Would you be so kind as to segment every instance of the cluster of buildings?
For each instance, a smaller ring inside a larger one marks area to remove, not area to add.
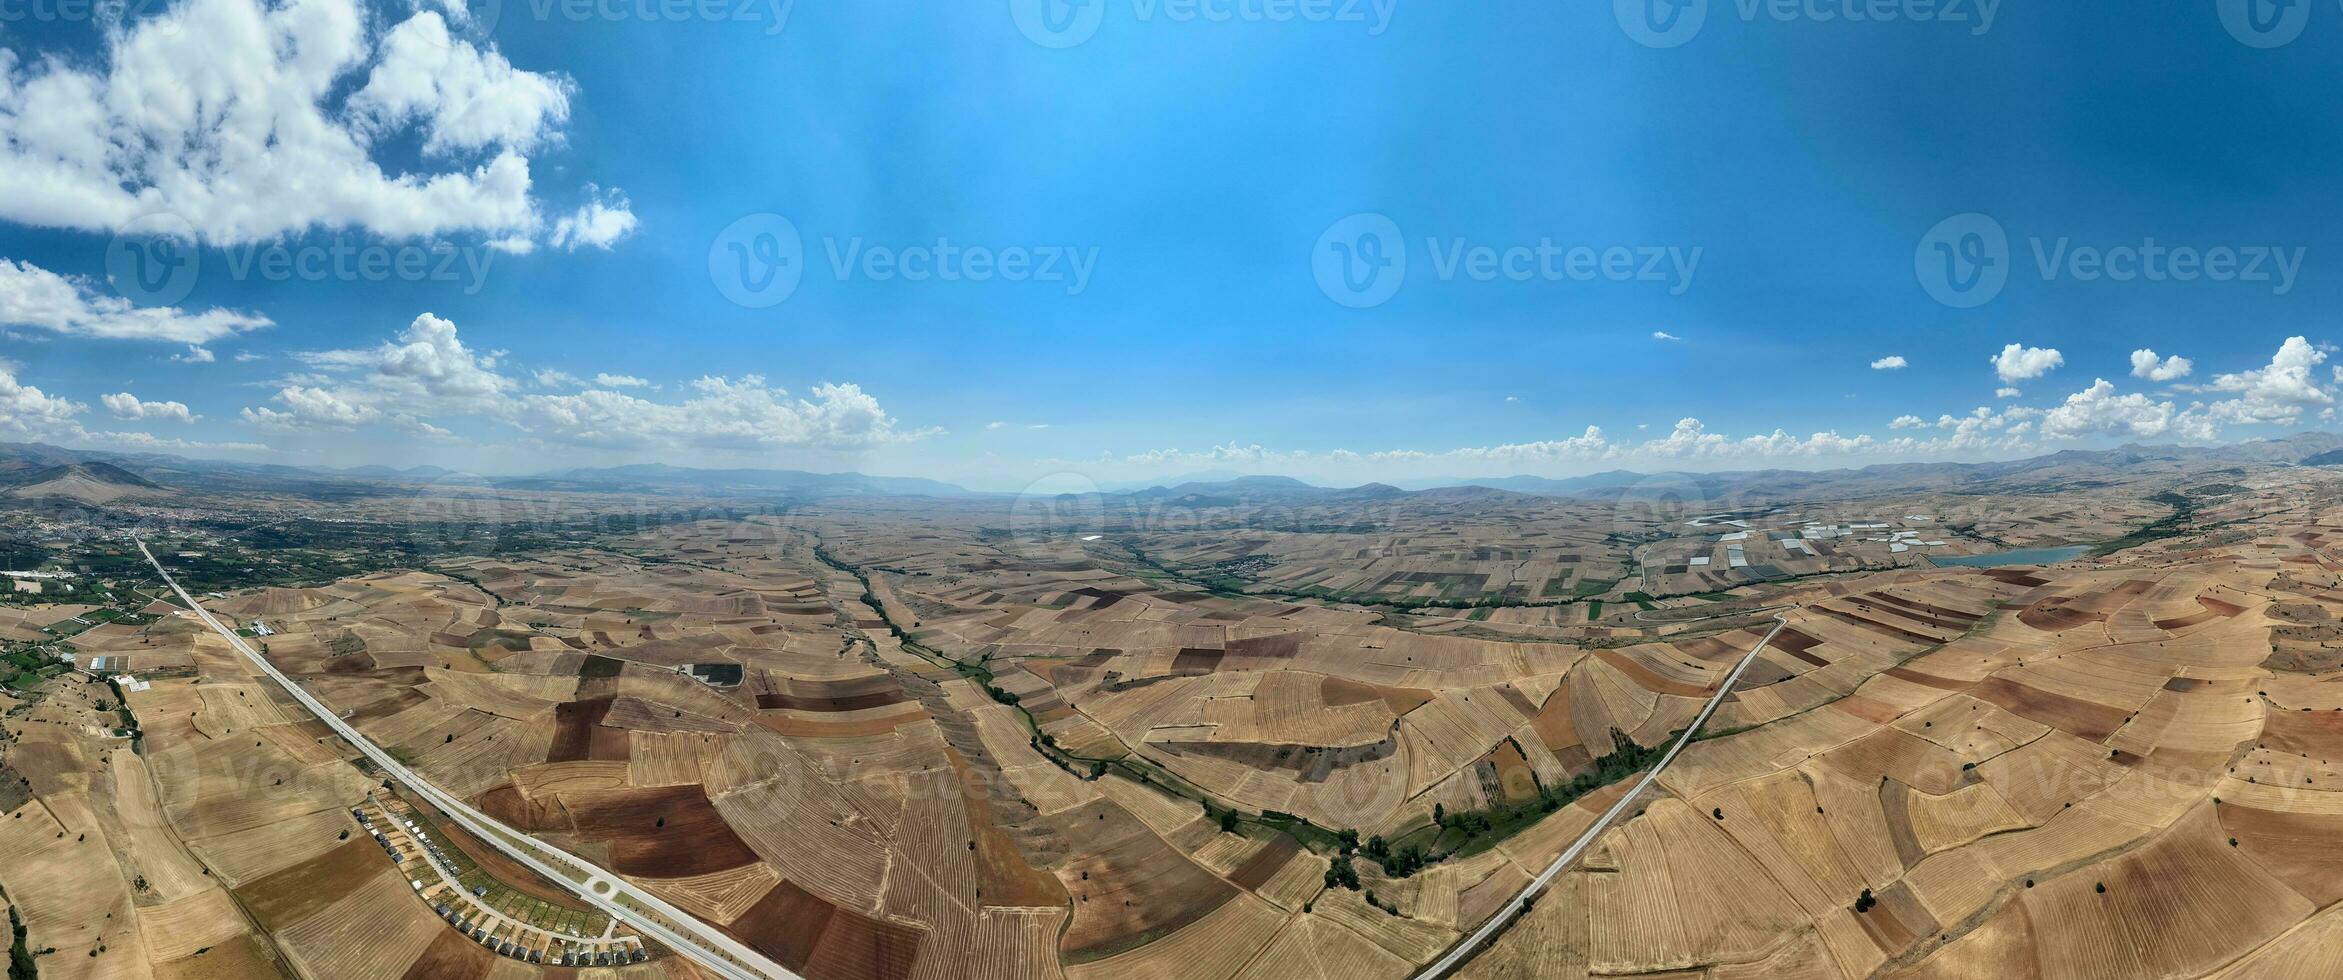
[[[412,819],[401,815],[382,802],[370,800],[369,804],[352,809],[351,814],[393,861],[410,879],[411,888],[450,926],[495,954],[529,964],[571,966],[613,966],[644,962],[650,955],[639,938],[615,936],[616,922],[609,923],[600,937],[589,937],[565,934],[524,923],[487,905],[488,888],[477,885],[466,891],[442,844]]]

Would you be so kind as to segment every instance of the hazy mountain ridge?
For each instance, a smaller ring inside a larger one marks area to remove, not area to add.
[[[1479,492],[1607,501],[1658,501],[1817,495],[1852,496],[1920,490],[1959,493],[2049,492],[2107,481],[2248,465],[2343,465],[2343,433],[2321,432],[2215,447],[2128,445],[2106,450],[2066,450],[2015,461],[1894,463],[1826,470],[1775,469],[1705,472],[1616,470],[1566,479],[1523,475],[1482,479],[1411,480],[1403,487],[1377,482],[1348,488],[1324,487],[1286,476],[1246,475],[1080,494],[1186,506],[1217,506],[1239,501],[1328,503],[1399,499],[1427,495],[1456,498]],[[567,469],[520,476],[488,477],[435,466],[372,465],[342,468],[202,460],[167,454],[77,450],[39,444],[0,444],[0,487],[19,497],[37,485],[68,479],[73,487],[113,487],[123,491],[232,490],[327,498],[413,492],[402,487],[456,486],[524,490],[737,496],[900,496],[1001,497],[926,478],[748,468],[706,469],[655,463]]]

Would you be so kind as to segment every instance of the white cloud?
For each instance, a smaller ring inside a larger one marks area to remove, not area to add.
[[[202,346],[191,344],[185,353],[171,356],[171,360],[178,363],[199,364],[215,363],[216,357],[212,351]]]
[[[1006,427],[1008,423],[1001,421],[994,421],[986,424],[984,428],[988,431],[994,431]]]
[[[1506,403],[1517,403],[1521,400],[1518,396],[1512,395],[1508,395],[1503,398]]]
[[[39,388],[22,384],[17,379],[15,365],[0,360],[0,431],[31,438],[50,438],[61,432],[80,429],[74,417],[86,411],[86,407],[61,397],[50,395]]]
[[[2173,428],[2176,415],[2175,405],[2168,401],[2160,402],[2140,393],[2118,394],[2115,385],[2103,379],[2096,379],[2091,387],[2068,397],[2064,403],[2047,411],[2041,419],[2042,436],[2052,439],[2074,439],[2100,435],[2152,438],[2164,435]]]
[[[2022,390],[2015,387],[2004,387],[1996,390],[1995,397],[2006,399],[2012,399],[2022,397],[2023,393]]]
[[[118,420],[159,420],[191,423],[198,419],[185,404],[175,401],[144,401],[129,392],[102,395],[101,401]]]
[[[269,355],[257,352],[246,351],[237,353],[234,357],[234,360],[239,363],[245,363],[267,359]]]
[[[202,442],[158,437],[142,431],[94,431],[85,428],[77,418],[88,410],[86,406],[19,382],[16,366],[0,360],[0,433],[12,438],[70,445],[106,445],[148,451],[252,452],[265,448],[251,443]]]
[[[1683,338],[1676,336],[1665,331],[1654,331],[1652,334],[1652,339],[1666,342],[1674,342],[1681,341]]]
[[[605,373],[594,379],[604,387],[567,394],[524,392],[522,384],[500,372],[501,352],[478,353],[461,340],[455,323],[427,313],[417,317],[396,339],[373,348],[295,353],[316,375],[286,378],[273,406],[246,408],[245,420],[269,428],[346,428],[380,424],[436,436],[448,432],[434,422],[463,417],[513,429],[532,440],[573,445],[618,448],[700,449],[747,452],[783,448],[850,451],[922,439],[941,430],[904,428],[856,384],[817,384],[809,398],[797,398],[757,376],[704,377],[690,384],[688,398],[663,403],[610,388],[648,385],[642,379]],[[540,370],[530,376],[541,388],[575,388],[579,379],[562,371]]]
[[[2000,380],[2006,385],[2041,377],[2064,364],[2063,354],[2054,349],[2030,348],[2013,343],[2007,345],[1992,361]]]
[[[1900,355],[1892,355],[1872,361],[1869,366],[1874,370],[1899,370],[1908,367],[1908,362],[1906,358]]]
[[[1930,423],[1916,415],[1903,415],[1893,420],[1890,424],[1890,429],[1899,430],[1921,428],[1925,427]]]
[[[704,377],[689,385],[695,395],[680,403],[660,403],[617,392],[597,390],[570,395],[529,395],[514,406],[518,423],[544,439],[614,447],[684,445],[724,450],[794,447],[851,450],[914,440],[938,433],[934,430],[902,431],[873,398],[854,384],[817,384],[810,399],[789,399],[788,393],[753,375],[740,378]]]
[[[272,325],[265,317],[218,309],[190,313],[174,307],[137,308],[126,298],[97,292],[87,281],[69,278],[30,264],[0,258],[0,326],[32,328],[70,336],[120,340],[177,342],[196,345]],[[0,138],[0,188],[8,183],[5,140]],[[0,105],[5,105],[4,81],[0,81]],[[6,208],[4,192],[0,192],[0,215]],[[5,137],[5,118],[0,116],[0,137]],[[4,66],[8,56],[0,49],[0,66]]]
[[[443,408],[466,408],[494,402],[515,384],[496,372],[497,356],[476,354],[459,339],[455,323],[425,312],[412,321],[396,340],[365,350],[344,350],[296,354],[305,363],[330,371],[360,371],[371,385],[411,398],[426,398]]]
[[[2142,348],[2131,353],[2130,358],[2132,376],[2159,383],[2172,381],[2189,376],[2193,371],[2193,364],[2189,359],[2175,355],[2168,358],[2161,358],[2154,350]]]
[[[2265,368],[2216,376],[2210,383],[2191,389],[2200,392],[2233,394],[2238,396],[2208,405],[2208,413],[2223,422],[2244,424],[2259,423],[2291,424],[2299,420],[2306,410],[2321,409],[2334,405],[2334,396],[2315,382],[2313,369],[2327,361],[2328,354],[2309,343],[2303,336],[2288,337]]]
[[[606,249],[632,231],[638,223],[625,196],[614,189],[607,195],[600,195],[595,187],[588,185],[587,190],[590,200],[571,214],[556,220],[549,242],[555,247],[573,250],[583,245]]]
[[[383,412],[371,406],[359,403],[342,394],[318,388],[294,385],[281,389],[274,400],[287,406],[286,412],[264,407],[243,409],[242,415],[247,421],[273,429],[331,428],[345,429],[382,420]]]
[[[1755,458],[1842,455],[1871,450],[1879,444],[1870,435],[1844,437],[1832,430],[1798,438],[1779,428],[1769,434],[1748,436],[1736,439],[1707,431],[1699,418],[1684,418],[1679,421],[1668,436],[1648,441],[1632,449],[1632,455],[1666,459],[1699,458]]]
[[[528,154],[557,142],[568,115],[569,83],[554,76],[514,69],[494,47],[449,35],[440,12],[421,10],[372,39],[375,13],[352,0],[182,0],[159,13],[107,29],[98,55],[30,56],[0,49],[0,219],[101,233],[128,230],[174,233],[216,245],[260,242],[317,229],[357,229],[390,238],[431,238],[469,232],[488,238],[537,237],[548,225],[534,191]],[[384,166],[379,148],[395,150],[411,133],[420,137],[425,159]]]
[[[347,102],[350,114],[369,135],[393,134],[411,125],[423,128],[425,154],[442,155],[500,147],[526,152],[550,137],[567,118],[573,86],[563,78],[517,70],[493,47],[485,51],[452,37],[438,13],[426,11],[390,29],[381,40],[380,57],[364,84]]]

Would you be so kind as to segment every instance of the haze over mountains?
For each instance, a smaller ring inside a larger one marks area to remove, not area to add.
[[[2073,450],[2002,462],[1880,464],[1857,469],[1647,473],[1619,470],[1567,478],[1532,476],[1415,480],[1341,488],[1316,486],[1290,477],[1215,473],[1144,487],[1127,484],[1085,495],[1203,506],[1238,500],[1364,500],[1470,489],[1594,500],[1651,500],[1869,494],[1913,490],[2018,491],[2094,485],[2092,481],[2248,465],[2343,465],[2343,432],[2303,432],[2287,438],[2211,447],[2129,445],[2108,450]],[[74,450],[39,444],[0,444],[0,490],[17,497],[60,496],[97,504],[129,495],[170,493],[174,488],[276,490],[312,497],[359,493],[382,484],[671,495],[814,498],[845,496],[1008,497],[1038,496],[977,491],[927,478],[743,468],[705,469],[655,463],[491,477],[431,466],[308,467],[201,460],[172,455]]]

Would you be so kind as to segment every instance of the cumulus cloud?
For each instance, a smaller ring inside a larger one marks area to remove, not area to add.
[[[590,200],[571,214],[562,217],[555,222],[549,242],[555,247],[572,250],[582,246],[606,249],[632,231],[637,225],[637,220],[625,195],[614,190],[607,195],[602,195],[590,184],[587,189]]]
[[[2231,394],[2236,396],[2208,405],[2208,413],[2222,422],[2243,424],[2260,423],[2293,424],[2308,410],[2322,410],[2333,405],[2335,396],[2317,383],[2314,372],[2329,356],[2300,336],[2287,338],[2267,366],[2254,370],[2216,376],[2210,383],[2191,389],[2199,392]]]
[[[118,420],[158,420],[191,423],[198,419],[185,404],[175,401],[144,401],[130,393],[123,392],[103,395],[101,401]]]
[[[272,325],[265,317],[219,309],[193,312],[171,307],[136,308],[128,299],[98,292],[85,280],[63,276],[31,264],[0,258],[0,326],[36,329],[69,336],[119,340],[175,342],[196,345]],[[4,117],[0,117],[0,188],[8,183]],[[0,192],[0,215],[6,211],[4,192]],[[0,49],[0,66],[9,56]]]
[[[178,363],[199,364],[215,363],[216,357],[212,351],[202,346],[191,344],[185,353],[171,356],[171,360]]]
[[[1899,370],[1908,367],[1908,362],[1906,358],[1900,355],[1891,355],[1873,361],[1869,364],[1872,370]]]
[[[2041,420],[2041,433],[2047,439],[2072,439],[2104,435],[2151,438],[2164,435],[2173,428],[2176,411],[2172,402],[2155,400],[2139,393],[2119,394],[2115,385],[2104,379],[2096,379],[2091,387],[2071,395],[2062,404],[2047,411]]]
[[[2142,348],[2131,353],[2130,358],[2132,376],[2159,383],[2168,382],[2189,376],[2193,371],[2193,364],[2189,359],[2175,355],[2168,358],[2161,358],[2154,350]]]
[[[1890,423],[1891,430],[1899,430],[1923,428],[1929,424],[1926,420],[1918,416],[1906,414],[1895,419]]]
[[[1677,342],[1682,340],[1682,338],[1664,331],[1654,331],[1651,335],[1652,339],[1665,342]]]
[[[673,448],[744,451],[790,448],[849,451],[922,439],[941,430],[905,428],[855,383],[817,384],[806,397],[797,397],[757,376],[699,378],[687,386],[689,395],[679,401],[657,401],[616,389],[649,387],[644,379],[610,373],[596,374],[593,388],[566,394],[532,391],[502,372],[500,352],[479,352],[463,341],[454,322],[428,313],[419,316],[395,338],[371,348],[296,353],[294,357],[316,371],[285,379],[272,404],[245,409],[244,420],[270,429],[352,428],[377,424],[436,436],[448,432],[437,423],[462,417],[517,430],[525,437],[551,443],[612,448]],[[541,369],[529,377],[541,390],[583,387],[583,382],[566,372]]]
[[[316,428],[346,429],[381,420],[384,414],[373,406],[360,403],[345,395],[323,389],[293,384],[280,389],[274,400],[287,407],[282,411],[266,407],[248,407],[241,414],[247,421],[269,428],[282,430]]]
[[[418,316],[396,339],[371,349],[300,353],[295,356],[307,364],[331,371],[359,371],[371,386],[386,389],[392,394],[429,399],[442,407],[473,408],[496,401],[515,384],[496,371],[498,357],[475,352],[460,340],[455,323],[426,312]]]
[[[494,48],[483,50],[452,36],[438,12],[426,11],[391,28],[381,41],[380,56],[363,87],[350,97],[347,108],[355,123],[370,134],[392,134],[412,125],[423,129],[425,154],[444,155],[501,146],[525,152],[549,138],[567,118],[572,85],[560,77],[517,70]]]
[[[1996,390],[1995,397],[2005,399],[2015,399],[2023,396],[2022,390],[2015,387],[2003,387]]]
[[[83,426],[78,417],[87,412],[87,406],[19,381],[15,365],[0,360],[0,434],[15,439],[73,445],[103,445],[150,451],[252,452],[265,448],[251,443],[204,442],[160,437],[141,431],[93,431]],[[141,404],[172,406],[183,413],[186,407],[169,402]],[[111,408],[115,395],[106,398]]]
[[[768,385],[762,377],[751,375],[740,378],[702,377],[688,386],[694,395],[679,403],[661,403],[614,391],[593,390],[571,395],[529,395],[514,405],[515,420],[540,437],[566,442],[609,447],[643,447],[682,444],[721,450],[750,450],[783,447],[861,449],[933,436],[937,430],[906,431],[856,384],[822,384],[812,389],[811,398],[791,398],[786,390]]]
[[[51,395],[36,387],[19,383],[15,365],[0,360],[0,430],[22,437],[45,438],[61,432],[79,428],[74,418],[87,408],[66,398]]]
[[[2064,365],[2063,355],[2056,349],[2032,348],[2013,343],[2007,345],[1992,361],[1999,379],[2006,385],[2040,377]]]
[[[473,232],[486,238],[537,237],[548,230],[527,155],[557,141],[569,111],[569,81],[515,68],[492,46],[451,35],[439,10],[419,10],[374,37],[377,16],[354,0],[183,0],[158,13],[106,31],[96,56],[28,56],[0,49],[0,218],[43,227],[162,233],[215,245],[260,242],[317,229],[359,229],[392,238],[430,238]],[[421,140],[422,162],[381,163],[411,134]]]

